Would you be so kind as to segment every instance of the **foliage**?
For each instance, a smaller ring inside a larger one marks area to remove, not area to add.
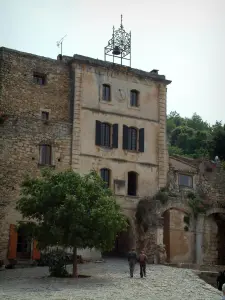
[[[138,203],[136,211],[136,216],[135,214],[137,225],[146,233],[150,226],[155,226],[157,222],[157,217],[155,213],[156,203],[152,197],[146,197],[142,199]]]
[[[177,112],[171,112],[167,117],[167,121],[168,149],[170,155],[175,155],[186,156],[192,158],[206,157],[207,158],[214,159],[217,155],[221,160],[225,160],[225,127],[222,123],[217,121],[213,126],[204,121],[195,112],[191,118],[184,118],[180,116]]]
[[[168,200],[168,193],[169,192],[165,191],[160,190],[160,192],[159,190],[155,196],[155,199],[160,201],[162,203],[160,204],[165,204]]]
[[[73,248],[74,257],[73,268],[73,276],[77,278],[77,248],[92,248],[94,247],[103,251],[112,250],[117,233],[126,230],[127,224],[126,220],[122,214],[114,196],[111,190],[105,187],[105,183],[95,171],[83,176],[72,171],[68,171],[56,173],[50,170],[44,169],[40,178],[36,178],[26,177],[21,186],[21,196],[17,203],[17,208],[21,213],[24,219],[23,226],[27,226],[27,230],[36,238],[40,249],[45,249],[49,246],[60,246],[64,248],[69,247]]]
[[[194,216],[196,218],[199,213],[205,213],[209,206],[208,205],[200,196],[193,193],[194,192],[190,192],[187,194],[188,200],[189,198],[188,203],[189,207],[191,208]]]
[[[52,251],[48,257],[48,264],[49,268],[50,276],[59,277],[66,277],[69,275],[66,269],[67,259],[67,257],[65,251],[57,249]]]

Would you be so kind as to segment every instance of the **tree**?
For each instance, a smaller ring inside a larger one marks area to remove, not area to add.
[[[40,250],[50,246],[72,247],[73,251],[73,277],[77,277],[77,248],[95,248],[103,250],[112,250],[117,233],[126,230],[127,223],[118,206],[111,190],[106,188],[105,184],[95,171],[83,176],[72,171],[68,171],[56,173],[48,170],[43,170],[41,178],[35,178],[27,177],[23,182],[21,188],[21,196],[17,203],[17,208],[28,223],[31,233],[37,239]]]

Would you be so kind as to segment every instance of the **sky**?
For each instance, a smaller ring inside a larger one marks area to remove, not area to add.
[[[156,69],[173,82],[168,86],[167,111],[177,111],[182,117],[191,117],[194,112],[198,114],[205,120],[212,124],[217,120],[225,122],[225,0],[122,0],[113,0],[109,1],[97,0],[47,0],[43,1],[25,0],[0,0],[0,46],[6,47],[47,57],[56,58],[60,51],[56,44],[66,34],[63,44],[63,54],[71,56],[75,54],[79,54],[104,60],[104,49],[112,35],[113,24],[117,29],[120,24],[120,17],[123,13],[123,24],[126,30],[132,32],[132,67],[148,71]]]

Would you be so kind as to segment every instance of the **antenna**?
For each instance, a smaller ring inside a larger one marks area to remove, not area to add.
[[[64,38],[68,35],[66,35],[62,38],[60,38],[62,39],[57,42],[57,47],[60,47],[61,45],[61,56],[62,54],[62,45]]]

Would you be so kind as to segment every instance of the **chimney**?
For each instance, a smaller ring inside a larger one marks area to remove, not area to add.
[[[158,76],[158,71],[160,70],[154,69],[153,70],[149,72],[152,74],[157,74]]]
[[[62,54],[59,54],[57,57],[58,62],[59,61],[62,61],[63,57],[62,58]]]

